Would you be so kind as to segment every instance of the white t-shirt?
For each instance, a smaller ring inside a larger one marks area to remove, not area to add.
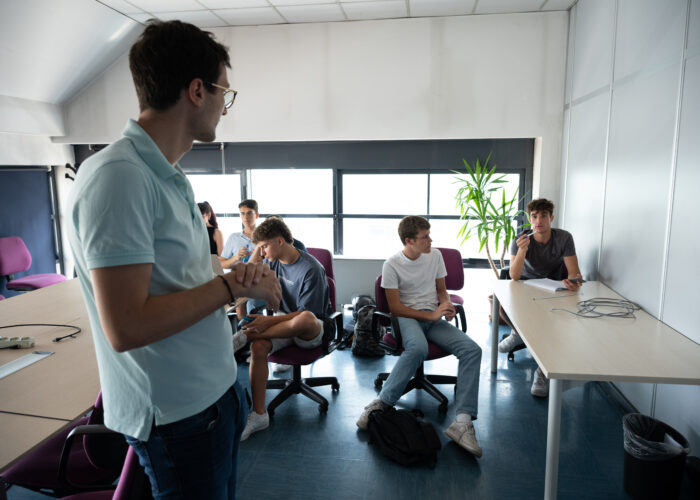
[[[436,280],[447,275],[446,268],[440,250],[432,249],[430,253],[422,254],[416,259],[412,260],[405,256],[402,250],[388,259],[383,265],[381,286],[385,289],[398,289],[400,302],[405,306],[418,310],[435,311],[439,303],[436,285]]]

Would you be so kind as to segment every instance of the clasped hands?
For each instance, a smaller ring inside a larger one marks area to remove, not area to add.
[[[231,282],[231,275],[235,284],[242,292],[236,295],[245,296],[251,298],[264,300],[272,311],[277,311],[281,300],[281,288],[278,280],[267,264],[259,263],[239,263],[235,264],[230,273],[224,277]]]

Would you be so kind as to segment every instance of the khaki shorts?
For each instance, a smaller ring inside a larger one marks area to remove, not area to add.
[[[305,340],[298,337],[288,338],[277,338],[269,339],[272,344],[272,349],[269,354],[271,354],[291,345],[295,345],[303,349],[312,349],[321,345],[323,337],[323,322],[316,317],[317,326],[318,324],[319,333],[312,340]]]

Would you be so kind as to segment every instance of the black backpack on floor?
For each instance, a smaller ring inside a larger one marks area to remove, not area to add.
[[[377,332],[372,331],[372,318],[373,314],[376,309],[376,305],[370,304],[362,307],[357,313],[355,321],[354,332],[352,346],[352,353],[357,356],[364,357],[379,357],[384,356],[385,352],[383,348],[379,346],[378,341],[384,330],[380,325]]]
[[[432,424],[423,419],[423,413],[419,410],[397,410],[391,406],[383,410],[375,410],[369,416],[368,428],[370,435],[370,443],[375,443],[386,457],[403,466],[426,465],[431,468],[435,467],[437,460],[437,453],[441,448],[441,443]]]

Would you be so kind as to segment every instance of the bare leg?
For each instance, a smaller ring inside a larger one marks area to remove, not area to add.
[[[267,359],[268,354],[272,349],[272,345],[270,341],[263,339],[253,341],[251,348],[251,355],[249,371],[253,403],[253,410],[257,413],[261,415],[265,413],[265,399],[266,385],[269,373]]]
[[[291,338],[298,337],[304,340],[312,340],[319,334],[323,324],[316,318],[314,314],[308,311],[304,311],[289,319],[276,324],[259,333],[251,333],[247,335],[250,340],[281,338]]]

